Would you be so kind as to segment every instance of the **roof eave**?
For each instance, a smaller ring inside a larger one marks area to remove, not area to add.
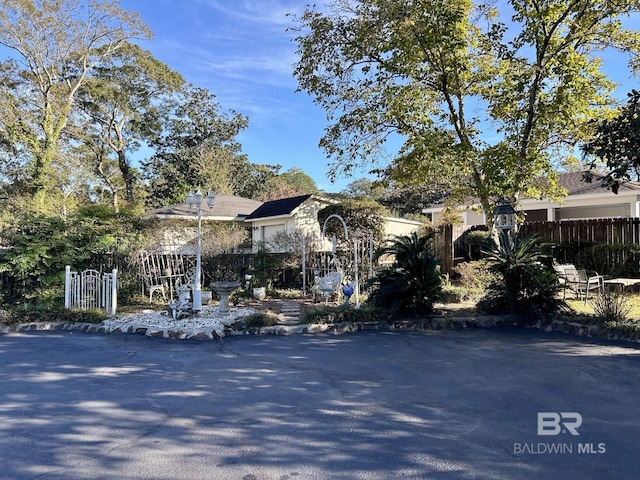
[[[284,219],[288,219],[293,218],[293,214],[280,214],[282,215],[268,216],[261,217],[245,218],[244,221],[246,222],[261,221],[265,220]]]

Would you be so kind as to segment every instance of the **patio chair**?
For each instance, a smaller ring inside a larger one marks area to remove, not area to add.
[[[588,272],[584,269],[578,269],[572,264],[565,264],[563,265],[554,265],[554,269],[558,278],[560,285],[563,286],[563,298],[566,298],[566,293],[567,289],[573,291],[578,299],[583,299],[587,302],[590,290],[597,290],[604,291],[604,278],[596,272]]]

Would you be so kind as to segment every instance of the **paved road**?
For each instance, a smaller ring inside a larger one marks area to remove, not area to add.
[[[640,347],[621,343],[594,341],[524,330],[422,332],[418,333],[362,333],[337,336],[245,337],[215,342],[170,341],[131,335],[108,335],[58,332],[15,334],[0,336],[0,477],[8,479],[400,479],[640,479]],[[565,415],[566,426],[547,413],[541,424],[543,434],[565,430],[557,435],[538,435],[538,412],[579,413],[583,423],[571,433],[577,417]]]

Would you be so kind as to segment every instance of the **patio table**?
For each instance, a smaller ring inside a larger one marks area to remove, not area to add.
[[[604,280],[605,285],[619,286],[623,293],[629,287],[640,284],[640,278],[615,278],[611,279]]]

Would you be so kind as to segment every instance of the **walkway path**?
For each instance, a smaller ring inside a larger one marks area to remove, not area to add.
[[[284,325],[298,325],[301,313],[301,303],[293,301],[277,300],[277,302],[280,306],[280,315],[285,318],[277,323]]]

